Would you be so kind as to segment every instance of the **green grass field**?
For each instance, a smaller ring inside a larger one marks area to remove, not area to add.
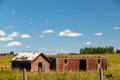
[[[0,56],[0,68],[5,67],[10,68],[11,66],[11,58],[12,60],[13,56]]]
[[[71,71],[67,71],[61,72],[57,71],[53,71],[45,72],[47,73],[41,72],[40,75],[37,71],[35,72],[27,72],[27,76],[28,80],[99,80],[99,72],[97,71],[73,71],[75,72]],[[0,56],[0,80],[23,80],[23,72],[21,71],[13,71],[10,69],[11,65],[11,63],[10,62],[13,57],[14,56],[4,56],[6,57]],[[99,54],[92,55],[88,54],[90,55],[79,55],[82,56],[106,56],[108,58],[108,62],[109,66],[107,71],[103,71],[103,75],[109,74],[111,74],[114,76],[111,78],[107,78],[104,76],[103,76],[103,80],[120,80],[120,54],[105,54],[97,55]],[[2,68],[4,69],[1,68],[4,67],[8,68],[6,69]],[[77,56],[76,54],[75,56]]]

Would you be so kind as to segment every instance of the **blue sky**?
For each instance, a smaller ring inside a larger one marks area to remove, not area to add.
[[[67,52],[65,53],[74,52],[79,52],[80,48],[89,47],[99,47],[114,46],[116,50],[117,49],[120,49],[120,1],[118,0],[0,0],[0,52],[8,52],[12,51],[16,52],[35,51],[40,51],[46,54],[53,54]]]

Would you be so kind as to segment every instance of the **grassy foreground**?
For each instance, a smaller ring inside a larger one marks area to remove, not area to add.
[[[45,73],[43,72],[40,73],[40,74],[37,72],[27,72],[27,76],[28,80],[99,80],[99,72],[97,71],[73,71],[75,72],[71,71],[66,71],[62,72],[58,71],[50,71]],[[21,71],[12,71],[10,68],[10,64],[11,64],[10,62],[13,57],[11,56],[7,56],[5,57],[0,57],[0,80],[23,80],[23,72]],[[99,54],[93,55],[88,54],[90,55],[88,56],[106,56],[108,59],[108,63],[109,65],[108,70],[103,72],[103,75],[110,74],[112,73],[113,77],[111,78],[106,78],[104,75],[103,80],[120,80],[120,66],[119,68],[120,64],[120,54],[105,54],[97,55]],[[8,69],[3,70],[5,69],[2,70],[2,67],[6,67]],[[79,55],[82,56],[87,56],[85,55]]]
[[[40,74],[37,72],[27,72],[27,79],[30,80],[99,80],[99,72],[97,71],[74,71],[76,72],[71,71],[59,72],[61,71],[55,72],[57,71],[51,71],[49,72],[45,72],[47,73],[41,72]],[[22,71],[18,71],[4,70],[5,71],[0,71],[0,80],[23,80],[23,73]],[[113,77],[111,78],[107,78],[104,76],[103,76],[103,80],[120,80],[120,69],[119,71],[117,70],[113,71],[104,71],[103,75],[107,74],[112,73],[113,75]]]

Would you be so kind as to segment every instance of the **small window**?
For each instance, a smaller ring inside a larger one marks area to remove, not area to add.
[[[64,63],[67,64],[67,59],[66,60],[65,58]]]
[[[100,59],[98,59],[98,63],[100,63]]]

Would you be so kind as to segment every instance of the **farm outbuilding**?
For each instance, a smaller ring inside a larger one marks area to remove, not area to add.
[[[24,68],[25,68],[29,71],[37,71],[39,69],[47,71],[50,70],[50,61],[43,53],[39,52],[25,52],[23,53],[18,53],[11,61],[11,65],[12,69],[20,69],[20,70]]]
[[[0,53],[0,56],[11,56],[10,53]]]
[[[107,70],[107,58],[106,57],[98,56],[93,56],[95,57],[89,56],[84,56],[82,57],[72,57],[60,58],[56,58],[56,70],[64,71],[67,70],[77,71],[82,70],[96,70],[100,67],[98,66],[101,66],[103,70]]]
[[[29,71],[36,71],[40,69],[46,71],[52,70],[65,71],[69,71],[69,70],[73,71],[86,70],[84,71],[89,70],[95,70],[99,69],[100,66],[103,70],[107,70],[107,64],[108,66],[107,59],[107,58],[103,56],[71,56],[67,55],[69,56],[57,57],[48,57],[43,54],[44,53],[36,52],[25,52],[23,53],[18,53],[11,61],[11,66],[13,70],[16,69],[20,69],[20,70],[24,68],[25,68]]]

